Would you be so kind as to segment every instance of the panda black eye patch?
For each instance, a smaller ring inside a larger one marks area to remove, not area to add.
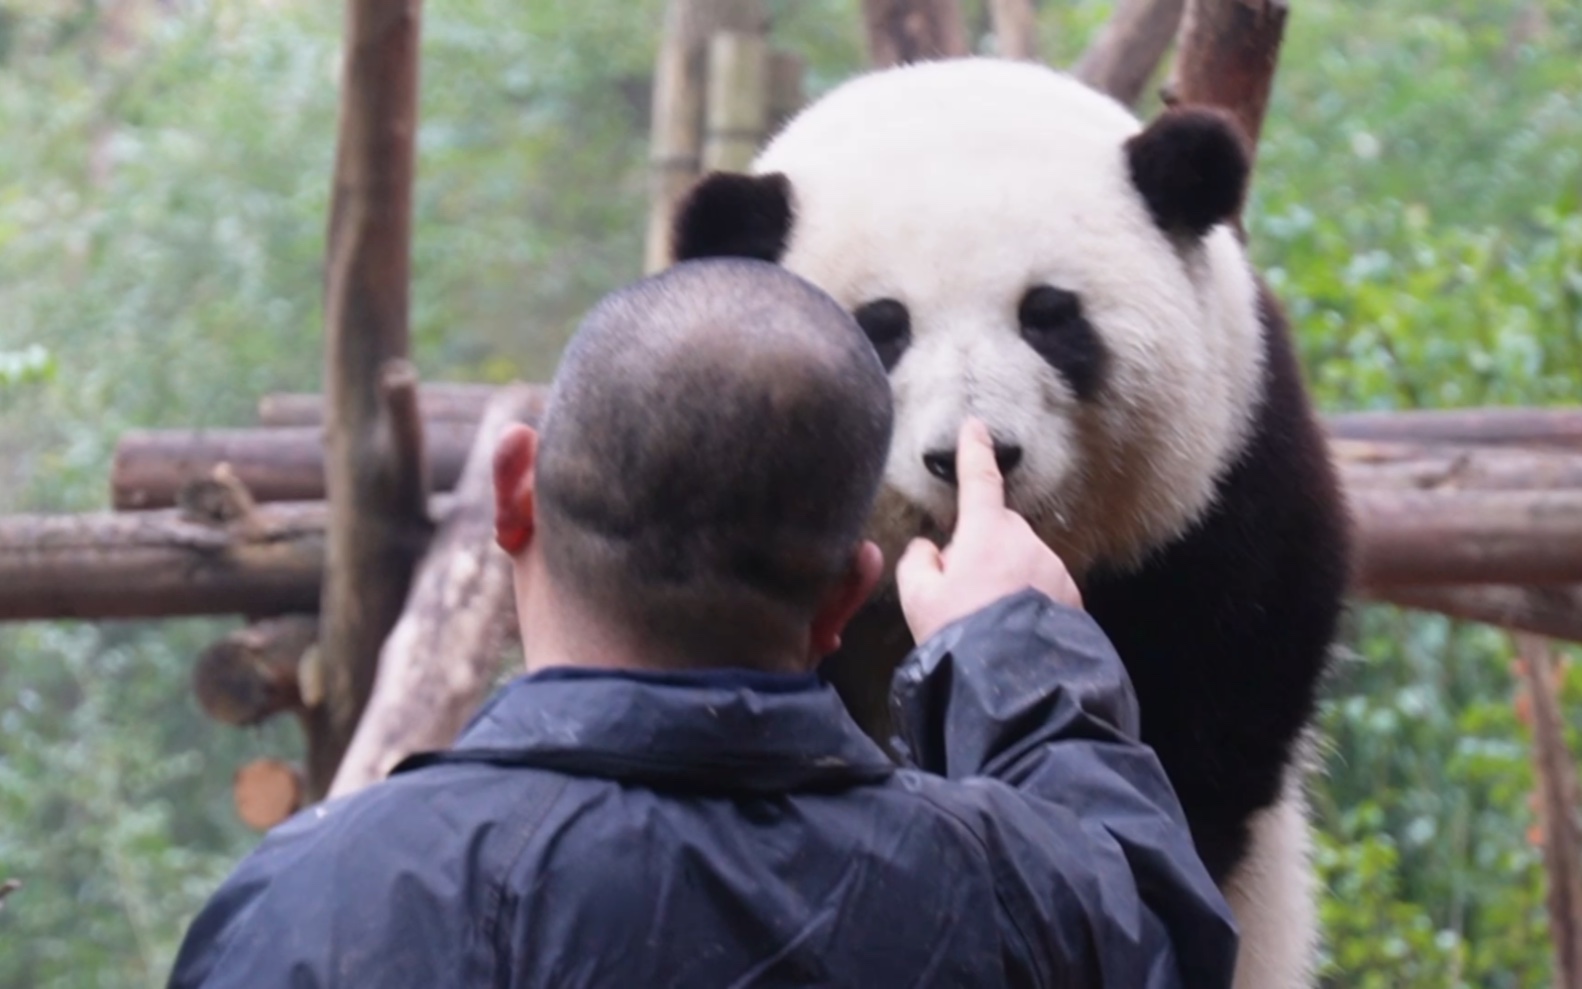
[[[854,314],[855,319],[872,344],[886,371],[892,370],[909,345],[911,336],[910,313],[904,304],[894,299],[885,298],[869,302],[858,308]]]
[[[1069,291],[1046,285],[1032,288],[1023,297],[1017,310],[1022,338],[1069,383],[1079,400],[1090,401],[1097,395],[1104,376],[1107,353],[1098,335],[1084,315],[1079,297]]]

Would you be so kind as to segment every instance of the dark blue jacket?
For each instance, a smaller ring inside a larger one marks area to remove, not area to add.
[[[898,768],[850,721],[833,690],[814,677],[708,673],[661,676],[555,670],[513,682],[485,707],[450,752],[416,758],[367,791],[307,809],[274,831],[226,882],[190,928],[170,983],[173,987],[343,987],[1110,986],[1131,989],[1230,986],[1237,940],[1227,907],[1195,855],[1181,811],[1153,753],[1136,741],[1138,716],[1129,682],[1108,641],[1088,617],[1027,591],[949,627],[914,652],[897,674],[895,696],[914,768]]]

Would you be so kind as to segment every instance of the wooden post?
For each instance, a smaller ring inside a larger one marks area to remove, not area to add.
[[[1072,72],[1078,79],[1130,106],[1138,102],[1176,35],[1182,16],[1184,0],[1119,0],[1110,19],[1076,64]]]
[[[1516,491],[1434,492],[1353,489],[1346,492],[1358,531],[1357,581],[1364,589],[1392,585],[1436,585],[1474,583],[1564,584],[1582,582],[1582,491]]]
[[[1034,61],[1039,59],[1039,34],[1037,13],[1033,0],[990,0],[989,5],[998,54],[1006,59]]]
[[[970,52],[964,18],[958,0],[862,0],[870,61],[875,68],[886,68],[919,61],[964,57]]]
[[[456,506],[420,567],[407,608],[384,647],[373,696],[333,783],[332,795],[346,794],[385,777],[398,760],[416,751],[449,746],[493,682],[514,616],[511,573],[508,558],[493,545],[494,506],[491,462],[500,433],[511,423],[521,421],[535,409],[535,393],[524,385],[502,390],[492,401],[474,443],[456,493]]]
[[[770,95],[770,58],[765,36],[736,32],[718,32],[710,40],[708,48],[708,67],[705,108],[706,136],[703,155],[703,170],[743,172],[748,169],[764,138],[768,123]]]
[[[408,310],[414,146],[417,117],[420,0],[348,0],[345,19],[344,70],[326,268],[326,401],[331,413],[326,424],[326,469],[330,522],[321,612],[320,657],[326,698],[308,717],[307,787],[314,799],[325,793],[372,688],[380,647],[400,614],[415,563],[427,542],[426,493],[415,377],[405,360],[409,350]]]
[[[656,65],[653,90],[650,171],[650,200],[644,268],[650,274],[670,264],[672,221],[677,206],[698,177],[702,161],[704,96],[708,39],[721,30],[761,35],[767,32],[768,18],[762,0],[670,0],[666,13],[664,32]]]
[[[1288,0],[1188,0],[1181,20],[1174,68],[1164,96],[1168,104],[1210,105],[1230,111],[1247,137],[1249,154],[1255,156],[1272,87],[1288,11]]]
[[[1575,763],[1565,741],[1564,721],[1557,694],[1557,674],[1551,644],[1538,636],[1518,635],[1515,639],[1530,711],[1533,736],[1532,752],[1539,793],[1538,805],[1547,883],[1547,899],[1554,961],[1554,986],[1582,987],[1582,829],[1579,825],[1578,789]]]

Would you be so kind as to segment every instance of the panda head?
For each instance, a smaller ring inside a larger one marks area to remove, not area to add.
[[[1208,110],[1170,110],[1145,129],[1119,104],[1058,73],[1020,62],[964,60],[912,66],[861,77],[804,110],[766,149],[749,175],[712,174],[698,184],[676,218],[677,259],[737,254],[777,262],[826,290],[854,313],[890,374],[897,426],[873,530],[890,560],[917,534],[941,538],[954,524],[953,444],[961,421],[971,414],[988,423],[1006,479],[1008,500],[1079,573],[1099,562],[1126,566],[1186,530],[1211,504],[1216,480],[1242,448],[1258,398],[1263,354],[1256,286],[1239,241],[1225,223],[1240,207],[1250,167],[1244,144],[1229,120]]]

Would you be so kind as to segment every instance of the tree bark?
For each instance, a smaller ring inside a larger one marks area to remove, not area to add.
[[[307,786],[315,799],[326,790],[372,687],[380,647],[400,613],[414,566],[429,536],[420,430],[414,430],[415,384],[405,362],[409,348],[408,312],[414,145],[417,117],[420,0],[348,0],[338,142],[327,250],[325,379],[327,392],[326,473],[330,520],[321,614],[320,655],[326,698],[308,717]]]
[[[508,558],[493,545],[494,504],[491,463],[499,435],[510,423],[523,421],[534,409],[534,395],[525,385],[499,392],[480,427],[456,493],[455,507],[420,568],[407,607],[383,649],[373,696],[333,783],[332,797],[351,792],[383,778],[406,754],[449,746],[493,682],[514,616],[511,571]]]
[[[297,675],[305,654],[315,645],[319,621],[312,615],[293,615],[267,619],[234,631],[202,652],[191,675],[194,693],[201,707],[211,718],[226,724],[242,727],[253,726],[283,712],[301,710],[305,707]]]
[[[1479,585],[1425,587],[1397,585],[1372,588],[1367,595],[1372,600],[1407,608],[1443,614],[1450,617],[1582,644],[1582,585],[1543,587]]]
[[[876,68],[887,68],[914,62],[963,57],[970,53],[965,23],[958,0],[862,0],[870,63]]]
[[[729,31],[761,35],[767,32],[768,16],[761,0],[670,0],[654,76],[650,168],[650,201],[644,267],[650,274],[667,266],[671,260],[672,221],[678,205],[700,174],[704,139],[703,122],[708,40],[718,32]]]
[[[0,620],[142,618],[222,614],[264,615],[317,610],[322,576],[327,511],[323,503],[261,505],[245,519],[225,526],[193,521],[177,511],[0,517]]]
[[[1168,50],[1181,21],[1185,0],[1119,0],[1110,19],[1078,61],[1072,72],[1079,80],[1129,106],[1137,104]]]
[[[1554,658],[1550,643],[1536,636],[1520,635],[1515,638],[1530,707],[1533,736],[1532,754],[1539,795],[1538,803],[1547,885],[1547,899],[1552,947],[1555,959],[1554,986],[1582,986],[1582,830],[1579,826],[1576,766],[1565,740],[1565,723],[1557,694]]]
[[[1582,488],[1582,454],[1524,449],[1459,445],[1431,445],[1333,439],[1329,447],[1349,489],[1386,488],[1427,491],[1516,490],[1551,491]]]
[[[1448,443],[1530,447],[1582,451],[1582,408],[1570,407],[1541,409],[1493,407],[1477,409],[1425,410],[1337,414],[1325,417],[1325,426],[1331,436],[1347,439],[1428,443]]]
[[[1493,491],[1456,493],[1353,489],[1347,494],[1359,533],[1357,585],[1368,589],[1390,585],[1435,585],[1469,583],[1544,584],[1582,583],[1582,492]]]
[[[453,421],[477,423],[490,399],[501,386],[489,384],[457,383],[420,384],[418,391],[420,411],[425,422],[446,422]],[[321,427],[324,422],[324,400],[320,393],[270,393],[259,400],[257,413],[259,425],[267,427]]]
[[[1249,155],[1255,156],[1274,79],[1288,8],[1287,0],[1187,0],[1176,45],[1176,63],[1164,97],[1169,104],[1209,105],[1231,112],[1247,138]]]
[[[1004,58],[1016,60],[1039,61],[1040,51],[1037,11],[1033,0],[989,0],[989,9],[992,20],[998,54]]]

